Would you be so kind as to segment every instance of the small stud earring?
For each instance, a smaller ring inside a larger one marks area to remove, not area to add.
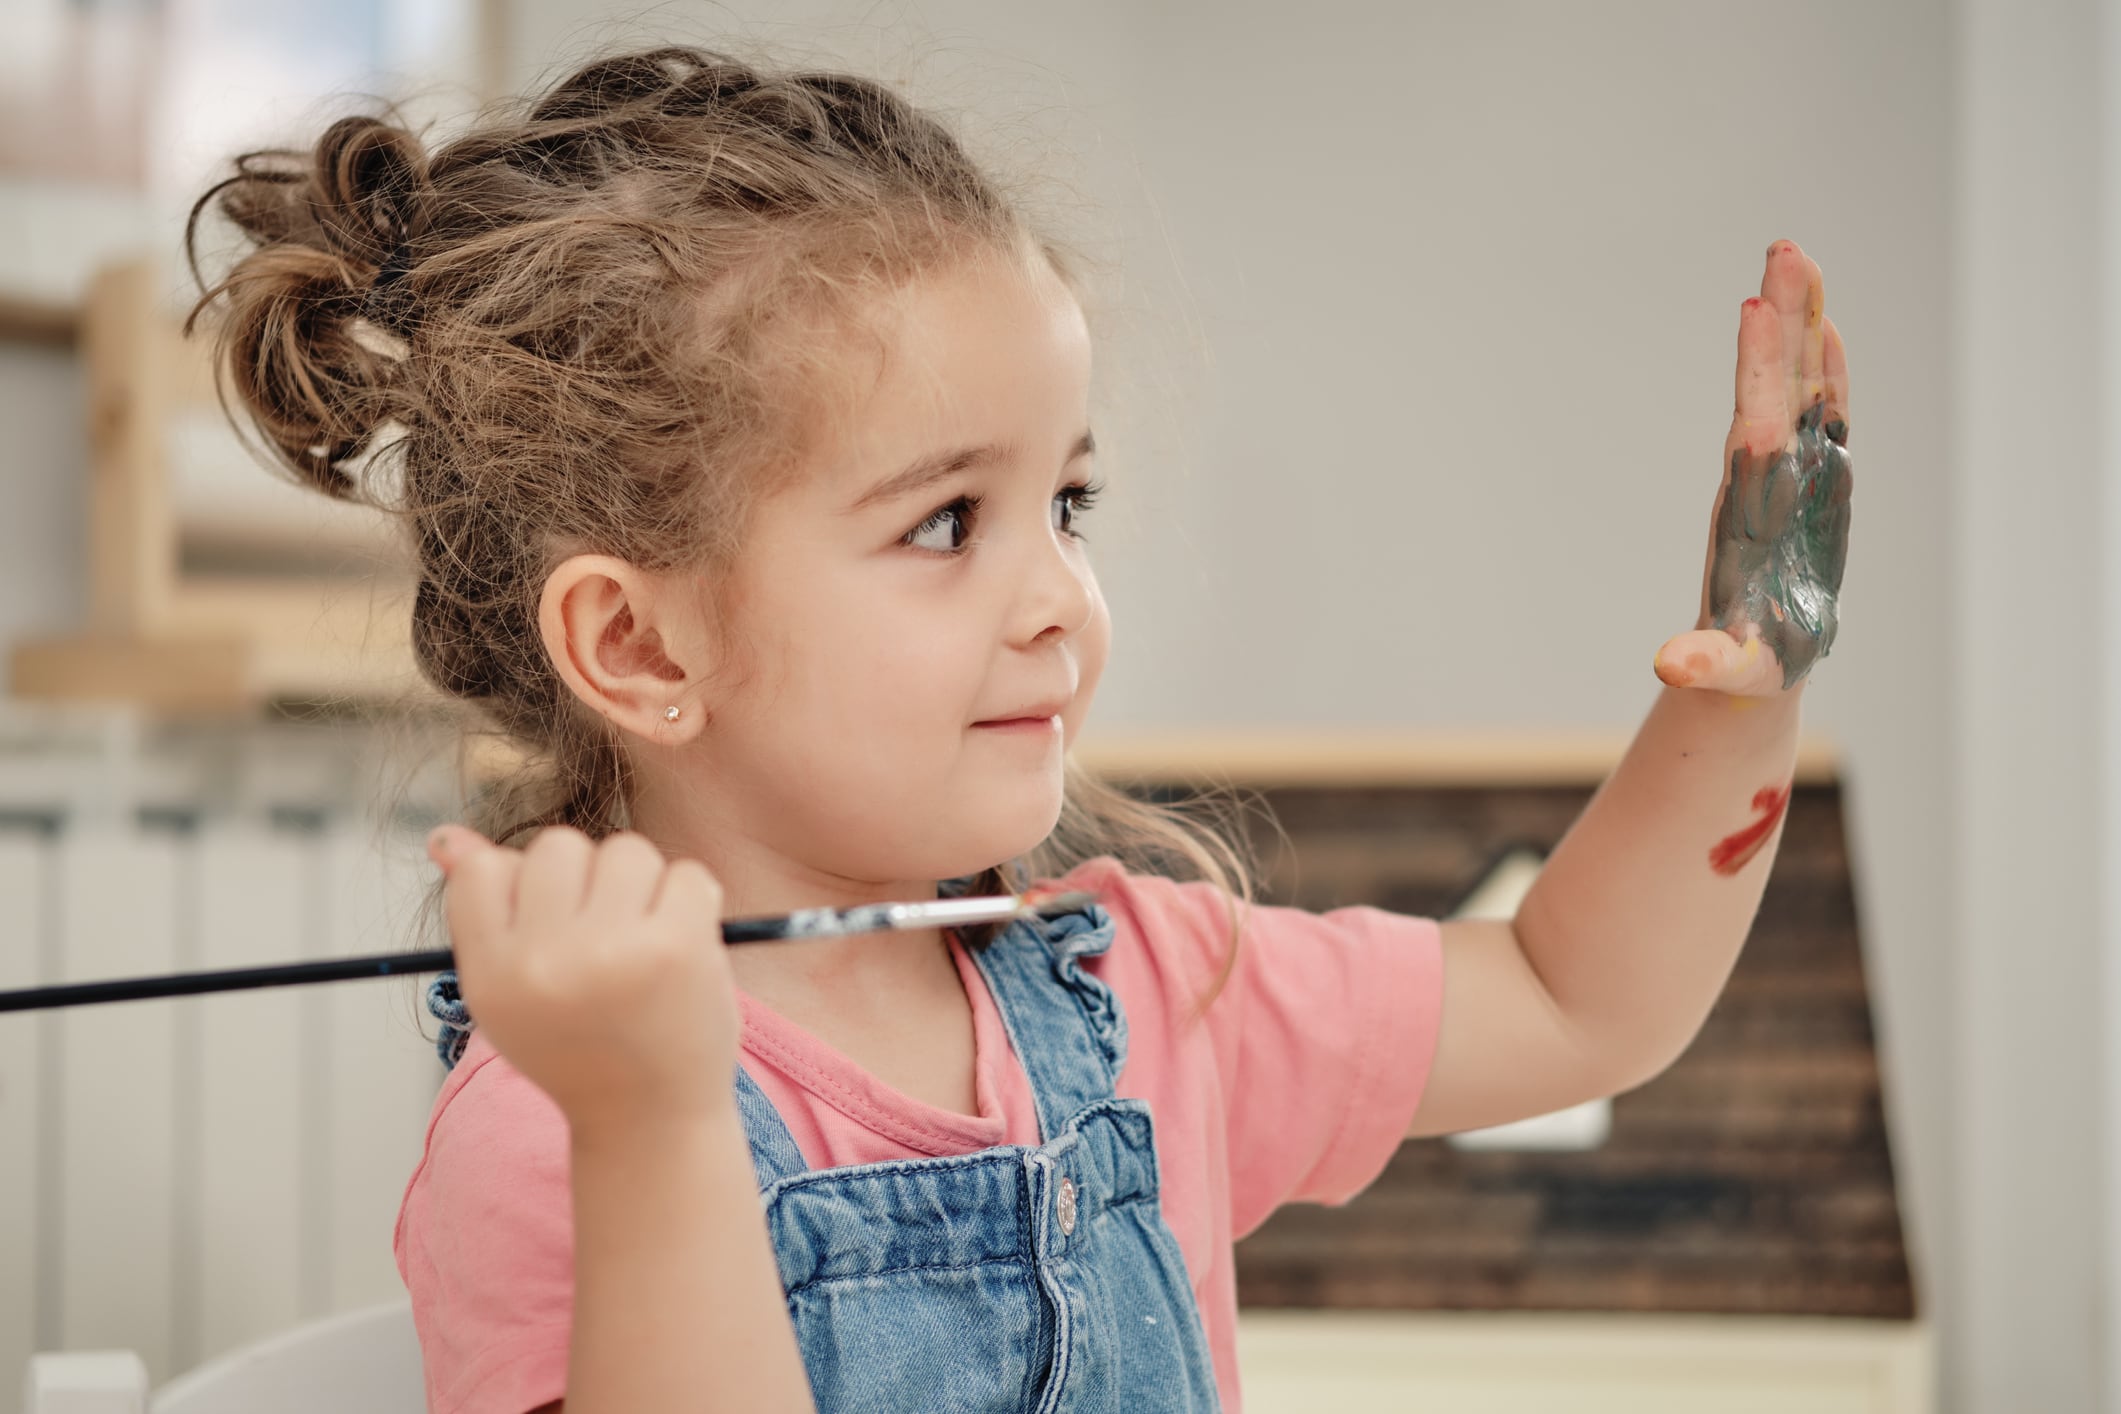
[[[680,707],[674,704],[667,707],[665,713],[665,717],[666,721],[675,722],[680,716]]]

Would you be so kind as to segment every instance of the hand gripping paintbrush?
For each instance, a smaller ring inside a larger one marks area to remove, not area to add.
[[[452,949],[365,955],[295,963],[44,986],[0,992],[0,1012],[37,1009],[446,970],[456,966]],[[1092,900],[1090,893],[1032,890],[1021,894],[867,904],[843,909],[816,908],[763,917],[725,919],[720,926],[724,942],[730,945],[781,940],[809,939],[1025,919],[1073,912]]]

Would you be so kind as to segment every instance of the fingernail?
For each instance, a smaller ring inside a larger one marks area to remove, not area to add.
[[[430,854],[446,853],[454,834],[448,825],[441,825],[434,828],[427,837],[426,846]]]

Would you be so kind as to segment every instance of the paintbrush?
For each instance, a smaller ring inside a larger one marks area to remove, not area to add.
[[[439,971],[455,967],[453,949],[445,949],[356,956],[295,963],[44,986],[0,992],[0,1012]],[[1087,891],[1055,892],[1032,889],[1022,894],[867,904],[844,909],[812,908],[779,915],[723,920],[720,931],[726,944],[821,938],[1015,920],[1073,912],[1093,899]]]

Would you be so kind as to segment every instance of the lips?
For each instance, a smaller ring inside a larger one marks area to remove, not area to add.
[[[1059,698],[1028,704],[999,716],[978,721],[973,725],[988,726],[1023,721],[1040,721],[1060,715],[1067,707],[1069,698]]]

